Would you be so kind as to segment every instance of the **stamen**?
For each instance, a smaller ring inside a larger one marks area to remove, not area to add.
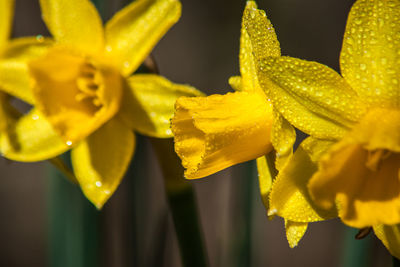
[[[85,100],[89,100],[97,108],[102,107],[102,102],[98,95],[98,91],[100,86],[101,86],[96,79],[98,76],[96,68],[90,63],[86,63],[81,66],[81,71],[79,76],[76,81],[78,86],[79,92],[75,97],[76,100],[80,102]]]
[[[379,168],[380,163],[391,155],[391,151],[383,149],[379,149],[372,151],[368,151],[367,161],[366,164],[367,168],[368,168],[373,171],[377,171]]]

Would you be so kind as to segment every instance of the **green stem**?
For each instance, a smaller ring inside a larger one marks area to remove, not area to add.
[[[359,230],[354,228],[346,227],[343,250],[342,253],[343,257],[341,266],[346,267],[364,267],[369,266],[370,258],[369,259],[371,244],[371,237],[370,235],[360,240],[356,240],[355,237]]]
[[[251,246],[252,240],[251,236],[252,232],[252,222],[254,189],[256,180],[255,177],[255,171],[256,161],[251,161],[243,164],[244,170],[240,173],[242,177],[238,178],[243,180],[240,187],[243,202],[242,209],[243,209],[242,213],[244,218],[242,223],[237,226],[243,229],[238,229],[238,231],[244,231],[240,242],[239,243],[239,256],[237,264],[238,267],[252,266],[251,255]]]
[[[49,266],[78,267],[85,267],[98,266],[98,242],[99,214],[95,208],[83,195],[79,187],[69,182],[63,175],[63,174],[53,167],[49,167],[49,177],[48,181],[49,189],[48,197],[49,247]],[[66,154],[62,158],[66,159]]]
[[[179,159],[174,152],[173,143],[171,139],[157,139],[151,138],[151,142],[157,155],[163,173],[168,201],[171,211],[176,233],[178,238],[182,261],[183,266],[188,267],[199,267],[208,266],[201,232],[197,214],[197,207],[193,190],[189,182],[184,179],[183,172]]]

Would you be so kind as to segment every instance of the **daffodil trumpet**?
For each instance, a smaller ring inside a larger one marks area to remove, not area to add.
[[[399,83],[400,41],[400,2],[396,0],[357,0],[349,14],[340,57],[341,75],[328,67],[321,64],[289,57],[270,57],[263,54],[258,37],[258,29],[250,22],[246,26],[254,47],[254,54],[257,59],[257,71],[260,84],[277,110],[293,125],[311,136],[303,142],[285,167],[279,174],[272,188],[270,206],[274,214],[287,218],[310,223],[318,216],[323,219],[334,217],[336,212],[344,223],[355,228],[373,227],[376,234],[394,256],[400,257],[400,238],[398,226],[400,222],[400,87]],[[249,18],[256,16],[250,13]]]
[[[13,122],[14,139],[5,138],[5,133],[1,138],[1,152],[6,157],[13,160],[29,162],[49,159],[71,149],[71,159],[74,173],[84,194],[99,210],[117,188],[128,166],[134,152],[135,142],[134,130],[142,134],[159,138],[167,138],[172,136],[169,120],[172,116],[174,103],[178,96],[202,95],[191,86],[174,84],[163,77],[153,74],[132,74],[147,56],[158,41],[179,18],[181,13],[181,6],[179,0],[136,0],[117,13],[103,27],[101,19],[93,4],[87,0],[40,0],[42,16],[55,41],[41,56],[30,61],[28,65],[31,78],[30,85],[23,90],[17,87],[13,95],[20,98],[33,106],[32,111]]]

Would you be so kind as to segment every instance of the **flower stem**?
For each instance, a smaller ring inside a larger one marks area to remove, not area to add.
[[[163,174],[168,201],[171,211],[176,233],[178,238],[182,261],[182,265],[188,267],[199,267],[208,266],[205,251],[203,244],[203,239],[197,215],[197,207],[194,192],[189,182],[184,179],[183,174],[183,169],[177,156],[174,152],[173,143],[171,139],[159,139],[151,138],[151,142],[158,158]]]
[[[48,210],[49,236],[48,242],[49,256],[48,266],[81,267],[85,267],[98,266],[98,243],[99,213],[96,209],[83,195],[79,187],[71,183],[63,177],[63,174],[53,167],[48,167],[49,177]],[[60,157],[66,159],[68,155],[64,155]]]
[[[354,228],[346,227],[344,240],[342,264],[339,266],[348,267],[361,267],[369,266],[370,258],[369,259],[371,244],[371,236],[367,236],[361,240],[356,240],[355,237],[359,230]]]

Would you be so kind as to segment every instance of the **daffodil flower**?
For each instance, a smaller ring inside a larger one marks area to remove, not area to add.
[[[18,130],[15,124],[21,114],[10,103],[11,96],[19,98],[26,102],[32,103],[33,98],[30,92],[30,85],[31,85],[27,63],[29,61],[43,55],[52,44],[52,41],[41,36],[31,37],[24,37],[13,39],[9,39],[12,27],[13,13],[15,4],[13,0],[0,0],[0,146],[17,148],[18,144],[15,141],[17,137],[15,133]],[[36,145],[34,140],[30,145]],[[32,129],[25,128],[28,132]],[[18,137],[24,138],[24,135]]]
[[[359,228],[374,226],[375,232],[394,256],[400,257],[400,238],[398,225],[400,221],[400,67],[400,0],[358,0],[351,9],[346,28],[340,59],[341,75],[326,66],[313,62],[287,57],[272,58],[263,56],[257,41],[257,29],[247,24],[257,60],[258,76],[261,86],[270,98],[275,108],[293,125],[312,136],[304,141],[283,170],[279,174],[272,188],[270,207],[272,212],[295,221],[312,222],[316,217],[327,218],[332,217],[336,208],[340,218],[345,224]]]
[[[179,0],[139,0],[132,3],[117,13],[103,28],[101,19],[92,3],[87,0],[41,0],[42,17],[55,40],[55,45],[50,48],[45,55],[29,63],[29,68],[34,81],[33,90],[24,92],[21,98],[35,107],[15,123],[15,142],[8,142],[4,138],[1,148],[3,155],[12,160],[25,161],[37,161],[51,158],[71,149],[71,159],[75,175],[85,195],[97,208],[101,208],[118,186],[131,160],[135,145],[134,131],[150,136],[164,138],[172,136],[169,124],[169,120],[173,113],[173,106],[177,97],[183,95],[201,95],[198,91],[189,86],[175,84],[158,75],[148,74],[131,75],[148,55],[155,44],[180,17],[181,7]]]
[[[260,190],[264,204],[268,208],[269,204],[268,200],[273,178],[266,156],[274,147],[278,155],[276,163],[279,170],[283,167],[292,154],[294,144],[296,137],[294,129],[288,122],[271,104],[268,96],[260,86],[257,76],[256,58],[254,56],[254,48],[245,27],[249,22],[256,28],[259,34],[257,41],[266,57],[280,57],[280,47],[273,26],[262,11],[257,9],[255,1],[248,1],[244,12],[241,31],[239,60],[241,76],[234,76],[229,79],[229,83],[237,92],[220,95],[213,95],[206,97],[180,97],[176,103],[176,111],[172,121],[172,129],[175,141],[175,149],[182,161],[182,165],[186,168],[185,177],[191,179],[204,177],[236,164],[257,158],[257,164],[259,175]],[[291,247],[295,246],[307,228],[307,224],[286,220],[287,237]]]

